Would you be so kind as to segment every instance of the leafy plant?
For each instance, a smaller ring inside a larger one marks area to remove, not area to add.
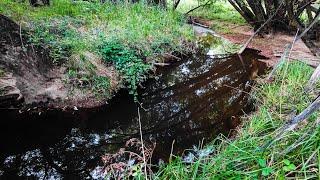
[[[291,160],[285,159],[282,161],[284,165],[283,168],[283,169],[285,172],[289,172],[292,171],[296,169],[296,166],[294,164],[289,161]]]
[[[129,89],[129,93],[135,96],[135,99],[138,94],[137,93],[138,85],[146,79],[146,73],[151,69],[151,65],[144,62],[143,61],[142,59],[138,57],[134,51],[127,48],[121,44],[117,42],[105,42],[100,46],[101,50],[100,49],[103,59],[107,62],[112,62],[115,66],[118,71],[122,74],[125,81],[125,86]]]
[[[262,176],[269,176],[273,171],[274,170],[270,167],[268,167],[265,159],[258,159],[258,163],[259,165],[262,169]]]

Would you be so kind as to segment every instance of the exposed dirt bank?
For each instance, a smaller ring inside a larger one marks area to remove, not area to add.
[[[39,106],[51,108],[74,108],[74,106],[81,107],[93,107],[105,103],[105,101],[97,99],[91,91],[84,91],[76,89],[64,82],[67,80],[65,67],[53,64],[45,50],[33,46],[27,42],[27,39],[24,35],[25,33],[20,26],[8,18],[0,14],[0,68],[1,72],[0,79],[0,107],[26,107]],[[109,67],[103,66],[97,61],[91,63],[96,65],[98,73],[111,79],[111,84],[115,84],[115,78],[117,78],[111,66]]]
[[[257,35],[251,43],[250,42],[249,48],[259,49],[263,55],[272,59],[269,62],[271,66],[275,64],[279,58],[281,56],[286,44],[291,43],[294,39],[294,35],[290,35],[282,33],[275,33],[277,34],[267,35],[263,37]],[[202,19],[196,18],[196,22],[197,21],[208,26],[213,28],[214,30],[225,38],[228,39],[234,43],[243,45],[251,36],[254,33],[252,28],[248,25],[238,25],[227,23],[210,21]],[[320,58],[315,56],[303,41],[299,39],[299,41],[295,43],[291,54],[291,58],[297,60],[303,61],[310,65],[314,67],[320,63]],[[215,24],[219,24],[220,25],[215,28]],[[224,27],[223,30],[218,27]]]

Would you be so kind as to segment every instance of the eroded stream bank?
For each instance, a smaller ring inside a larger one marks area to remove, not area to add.
[[[264,71],[267,66],[258,60],[263,58],[256,50],[247,49],[242,56],[235,55],[212,59],[205,56],[194,57],[173,63],[171,66],[160,68],[155,79],[151,79],[145,83],[145,88],[140,91],[139,101],[142,107],[140,108],[142,129],[145,143],[156,143],[153,155],[153,163],[161,159],[166,161],[170,153],[172,142],[175,141],[174,148],[174,154],[181,154],[185,148],[189,148],[203,140],[209,140],[220,133],[227,133],[238,124],[236,117],[244,111],[250,111],[251,105],[247,97],[256,76]],[[4,178],[13,178],[18,176],[27,177],[33,177],[46,179],[53,178],[92,178],[92,171],[102,165],[101,156],[107,153],[112,153],[123,147],[126,141],[132,138],[139,138],[138,111],[138,104],[124,92],[117,95],[106,105],[96,109],[80,109],[74,112],[52,111],[40,113],[24,113],[20,114],[15,110],[0,110],[1,118],[0,133],[1,158],[0,175]],[[122,159],[126,162],[130,159]]]

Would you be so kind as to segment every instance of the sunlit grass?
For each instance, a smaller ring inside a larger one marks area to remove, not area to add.
[[[237,11],[231,6],[227,0],[214,0],[213,3],[208,6],[202,7],[192,12],[190,15],[197,17],[203,18],[209,20],[232,23],[237,24],[243,24],[246,22],[245,21]],[[188,0],[181,0],[181,2],[177,10],[183,13],[187,12],[191,9],[200,5],[206,3],[206,1]]]

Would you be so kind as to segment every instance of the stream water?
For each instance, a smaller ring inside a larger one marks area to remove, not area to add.
[[[236,117],[241,115],[243,111],[250,111],[251,106],[248,100],[248,93],[256,76],[264,71],[266,66],[257,59],[263,59],[256,50],[247,49],[241,56],[233,55],[214,59],[203,56],[188,58],[158,69],[156,78],[148,80],[140,91],[139,104],[134,102],[132,98],[123,90],[103,107],[92,109],[79,109],[78,111],[68,112],[53,110],[41,113],[19,113],[15,110],[0,110],[1,119],[0,124],[0,179],[14,179],[18,177],[42,179],[92,179],[92,170],[101,164],[101,155],[115,152],[131,138],[139,138],[138,106],[140,110],[140,118],[142,126],[143,137],[146,143],[152,142],[156,145],[153,154],[153,163],[161,159],[167,162],[174,141],[173,153],[179,155],[187,148],[198,145],[200,141],[206,142],[221,133],[227,134],[230,130],[236,127],[239,122]]]

